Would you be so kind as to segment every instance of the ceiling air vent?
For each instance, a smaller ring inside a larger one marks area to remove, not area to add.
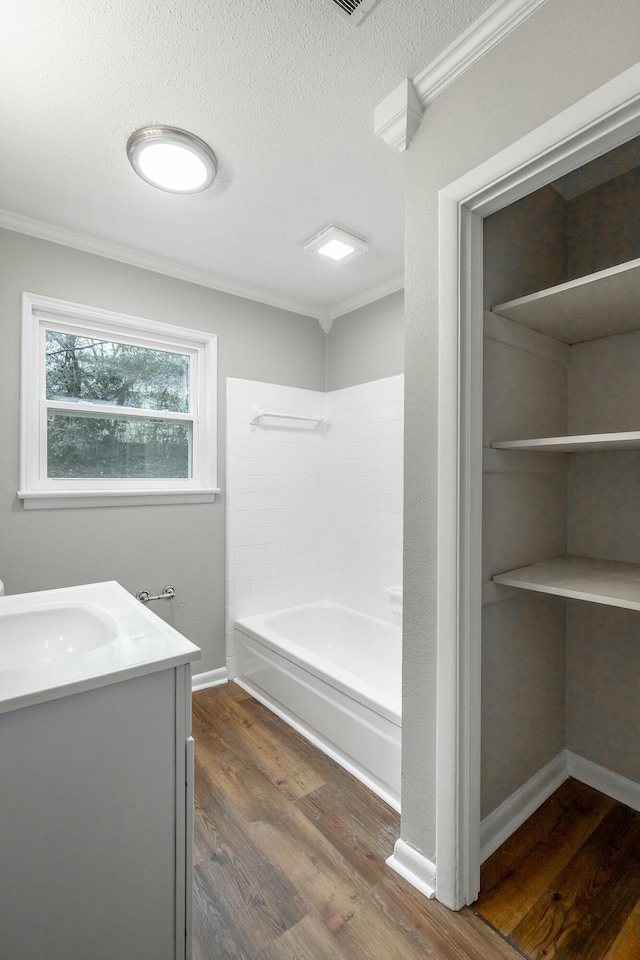
[[[381,0],[325,0],[332,8],[342,16],[353,24],[359,25],[371,11]]]

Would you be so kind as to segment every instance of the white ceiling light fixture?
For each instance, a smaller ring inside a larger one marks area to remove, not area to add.
[[[304,248],[306,252],[329,259],[341,265],[352,260],[368,251],[369,247],[365,240],[341,228],[335,224],[331,224],[304,243]]]
[[[209,146],[201,139],[185,130],[169,126],[150,126],[134,131],[127,143],[127,155],[134,170],[146,182],[167,192],[189,194],[204,191],[213,183],[217,169],[215,155]]]

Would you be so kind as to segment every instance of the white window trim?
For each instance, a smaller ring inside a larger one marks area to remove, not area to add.
[[[26,509],[139,505],[213,502],[220,491],[216,481],[217,424],[217,337],[212,334],[77,304],[53,298],[22,293],[21,389],[20,408],[21,439],[20,456],[20,487],[18,494]],[[191,356],[191,384],[190,408],[188,414],[93,405],[94,412],[145,418],[154,415],[166,419],[192,420],[193,424],[193,477],[188,479],[67,479],[46,477],[46,408],[84,410],[79,405],[47,400],[43,362],[43,342],[46,328],[82,333],[89,336],[112,336],[122,341],[155,349],[174,350]]]

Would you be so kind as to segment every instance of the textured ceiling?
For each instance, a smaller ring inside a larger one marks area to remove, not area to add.
[[[221,279],[319,310],[337,305],[397,278],[403,272],[403,159],[372,133],[374,107],[406,76],[415,76],[494,2],[490,0],[382,0],[359,28],[345,21],[323,0],[156,0],[9,0],[0,9],[0,209],[199,270]],[[126,159],[125,146],[131,131],[154,122],[186,128],[210,143],[220,167],[215,185],[205,194],[179,197],[153,189],[135,176]],[[304,240],[333,221],[369,239],[370,253],[343,267],[315,260],[303,251]]]

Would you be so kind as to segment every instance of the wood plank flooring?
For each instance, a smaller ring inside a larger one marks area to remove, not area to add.
[[[399,831],[399,816],[357,781],[232,683],[194,694],[194,738],[196,742],[196,780],[194,920],[194,960],[521,960],[521,956],[469,908],[454,914],[434,900],[428,901],[385,865]]]
[[[475,910],[532,960],[640,960],[640,814],[581,783],[570,778],[484,864],[481,873],[481,894],[475,906]]]

